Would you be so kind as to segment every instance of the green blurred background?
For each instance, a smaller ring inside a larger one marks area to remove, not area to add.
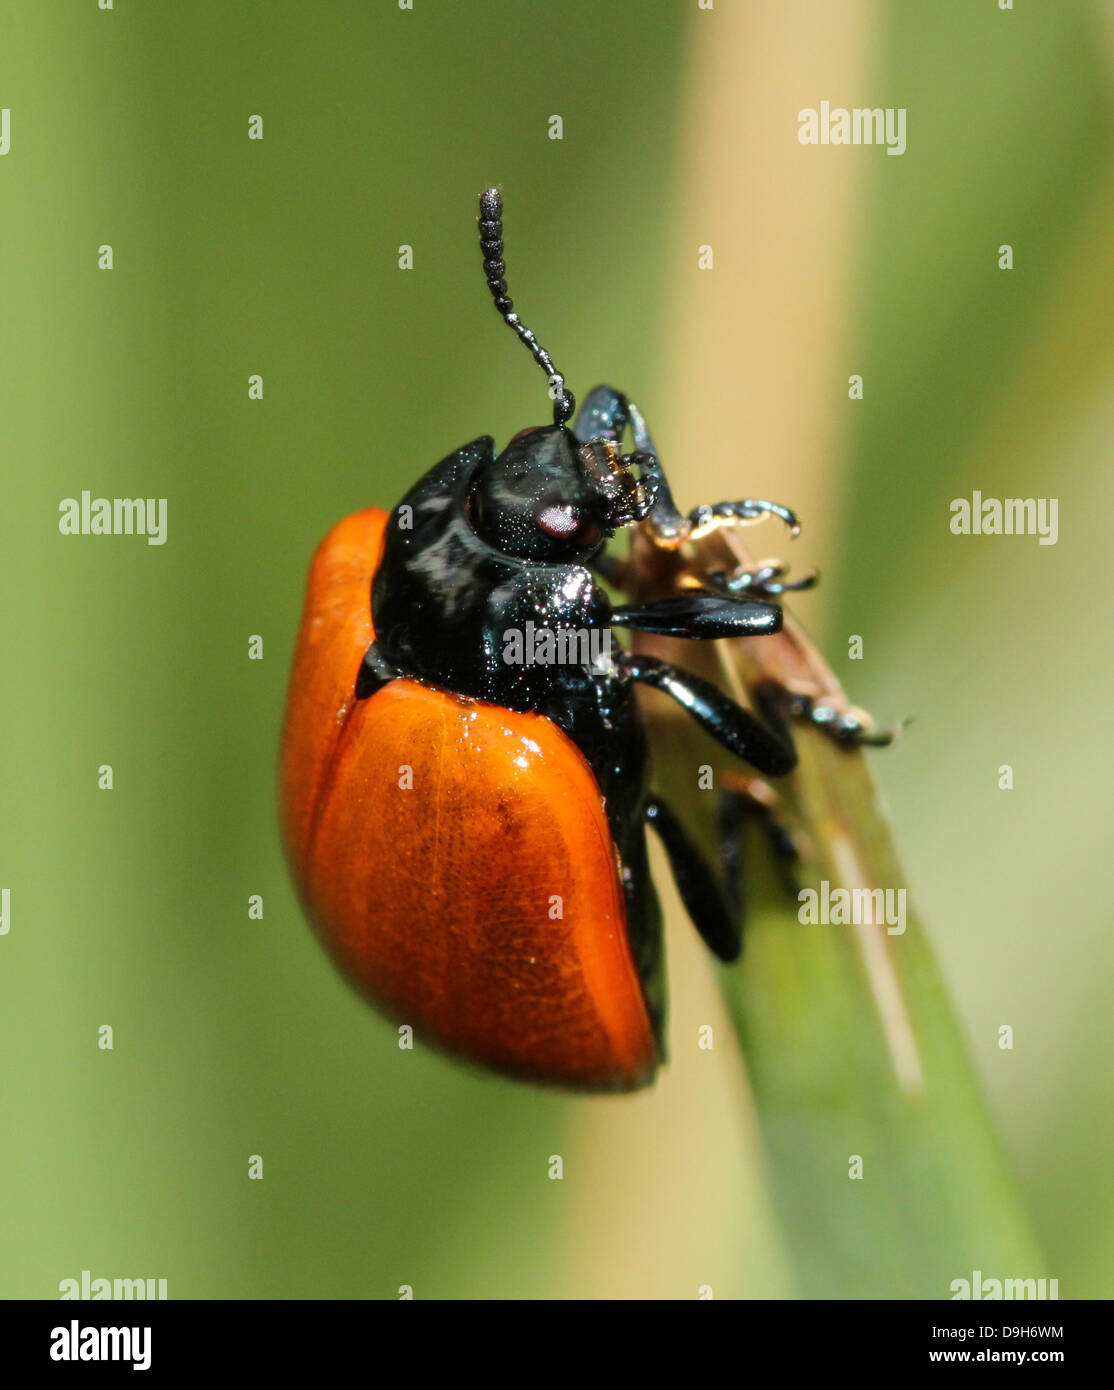
[[[825,584],[796,606],[859,704],[913,724],[897,747],[874,758],[919,907],[928,922],[1005,1145],[1064,1298],[1114,1293],[1110,892],[1102,869],[1110,815],[1108,486],[1114,373],[1114,20],[1109,7],[1073,0],[906,3],[523,3],[159,3],[0,3],[0,105],[11,109],[11,149],[0,160],[4,645],[0,886],[10,889],[10,933],[1,938],[0,1295],[53,1298],[64,1277],[164,1277],[175,1297],[475,1297],[761,1297],[795,1292],[743,1080],[708,968],[670,894],[674,1064],[650,1095],[587,1101],[529,1090],[396,1045],[396,1035],[338,979],[301,919],[277,844],[273,776],[287,669],[310,552],[336,518],[371,503],[391,506],[417,473],[480,432],[506,437],[545,414],[542,380],[486,301],[475,243],[475,195],[493,181],[505,190],[511,292],[578,392],[607,379],[632,392],[651,421],[683,502],[772,493],[806,518],[794,562],[822,566]],[[908,108],[908,151],[800,147],[796,111],[821,102]],[[1060,542],[950,535],[948,502],[977,488],[989,496],[1059,497]],[[59,535],[58,502],[81,494],[168,498],[168,542]],[[722,1024],[713,1054],[690,1043],[703,1021]],[[846,661],[848,634],[864,636],[864,660]],[[850,373],[864,375],[864,400],[847,399]],[[1001,763],[1014,766],[1015,790],[997,790]]]

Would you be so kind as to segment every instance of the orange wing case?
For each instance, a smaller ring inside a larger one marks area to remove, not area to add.
[[[609,826],[594,775],[577,746],[552,722],[538,714],[513,712],[399,677],[365,700],[355,699],[356,676],[373,634],[370,587],[380,560],[387,514],[373,507],[342,520],[324,539],[313,561],[294,663],[283,742],[281,797],[285,846],[308,914],[342,970],[397,1022],[412,1024],[418,1037],[513,1075],[591,1090],[632,1089],[646,1083],[659,1061],[644,997],[628,942],[625,908]]]

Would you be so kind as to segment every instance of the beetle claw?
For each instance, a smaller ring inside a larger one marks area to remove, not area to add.
[[[801,531],[801,522],[794,512],[780,504],[761,499],[745,499],[741,501],[702,505],[693,509],[688,516],[685,540],[697,540],[725,526],[751,524],[762,520],[767,516],[775,516],[784,522],[789,529],[791,538],[795,538]]]
[[[805,719],[828,734],[836,743],[846,747],[874,746],[881,747],[890,745],[899,735],[904,723],[885,729],[880,728],[866,711],[831,699],[811,699],[806,696],[796,696],[791,703],[790,712],[794,717]]]
[[[789,567],[781,561],[774,560],[765,562],[753,568],[740,568],[730,573],[719,571],[704,576],[701,583],[718,591],[735,595],[745,593],[775,597],[786,592],[807,590],[815,586],[819,579],[819,573],[815,568],[802,578],[791,582],[784,579]]]

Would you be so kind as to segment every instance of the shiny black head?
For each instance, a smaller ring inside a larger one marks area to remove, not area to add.
[[[582,445],[563,424],[521,431],[479,478],[471,498],[471,521],[478,534],[497,550],[516,557],[550,563],[588,560],[617,529],[643,519],[653,501],[653,491],[630,471],[634,457],[623,457],[615,447],[599,440]]]

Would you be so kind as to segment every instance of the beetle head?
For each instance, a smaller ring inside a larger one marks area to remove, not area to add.
[[[520,558],[553,563],[588,559],[619,528],[643,520],[653,502],[653,490],[631,471],[640,455],[625,456],[608,441],[594,440],[582,445],[563,424],[522,430],[482,474],[472,495],[472,521],[478,533],[497,550]]]

